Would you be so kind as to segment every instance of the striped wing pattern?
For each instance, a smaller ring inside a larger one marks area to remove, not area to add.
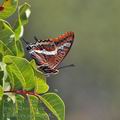
[[[61,63],[68,53],[73,43],[74,39],[74,33],[72,32],[67,32],[61,35],[56,38],[53,38],[45,40],[39,40],[35,43],[33,43],[29,45],[31,48],[29,52],[31,55],[33,59],[35,59],[36,62],[38,66],[40,66],[41,69],[45,72],[49,71],[48,70],[52,72],[52,71],[57,70],[58,65]]]

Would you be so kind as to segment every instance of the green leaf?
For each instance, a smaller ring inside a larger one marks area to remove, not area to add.
[[[6,95],[4,95],[0,106],[0,110],[1,110],[0,114],[2,114],[1,117],[2,120],[7,120],[8,119],[15,120],[16,116],[16,106],[12,99],[8,96]]]
[[[48,115],[44,110],[42,107],[42,105],[37,97],[33,96],[34,95],[30,95],[28,96],[30,107],[31,112],[32,120],[49,120],[49,116]]]
[[[7,80],[10,84],[12,91],[15,87],[14,83],[16,83],[15,79],[16,80],[15,78],[14,80],[14,75],[11,70],[10,67],[6,66],[7,71],[8,75]],[[17,85],[16,84],[16,86],[17,86]]]
[[[18,21],[17,21],[14,29],[16,36],[17,40],[18,40],[23,36],[24,28],[23,26],[28,23],[28,19],[29,19],[31,13],[30,9],[30,5],[26,3],[25,3],[19,7],[18,10]]]
[[[4,55],[10,54],[11,55],[16,55],[17,54],[17,50],[15,40],[15,35],[11,28],[10,29],[10,25],[5,21],[0,19],[0,53],[2,53]]]
[[[49,89],[49,87],[47,83],[46,84],[46,80],[38,78],[39,77],[35,77],[36,81],[35,92],[38,94],[46,93]]]
[[[19,12],[20,18],[22,25],[24,25],[28,23],[28,18],[29,18],[31,13],[30,6],[29,4],[25,3],[19,7]]]
[[[4,62],[8,65],[6,66],[9,67],[10,71],[15,75],[22,85],[23,89],[27,90],[31,90],[35,87],[34,72],[30,64],[26,59],[18,57],[8,55],[3,58]]]
[[[18,120],[31,120],[30,107],[30,106],[27,99],[20,95],[16,95],[16,104],[17,112],[17,116]]]
[[[42,74],[40,74],[42,73],[36,70],[34,70],[35,78],[35,83],[36,81],[35,86],[35,93],[40,94],[47,92],[49,89],[49,87],[47,83],[46,84],[46,79],[44,75]]]
[[[30,62],[31,66],[36,70],[37,70],[37,66],[35,60],[33,58]]]
[[[18,17],[18,22],[17,20],[16,24],[14,28],[14,31],[16,36],[16,40],[18,40],[23,36],[24,30],[23,25],[22,25],[20,17]]]
[[[16,41],[17,49],[17,56],[19,57],[23,57],[24,55],[24,50],[22,44],[23,43],[19,40],[20,41]]]
[[[62,100],[57,94],[53,93],[47,93],[41,96],[39,96],[40,99],[52,113],[56,116],[58,120],[65,120],[65,106]]]
[[[18,19],[15,25],[14,29],[16,37],[16,41],[17,39],[16,44],[18,49],[18,53],[17,56],[23,57],[24,55],[24,50],[21,42],[20,39],[23,35],[24,31],[24,25],[28,23],[28,20],[30,16],[31,11],[30,10],[30,5],[26,3],[25,3],[19,7],[18,10]]]
[[[2,3],[3,8],[4,9],[0,11],[0,19],[5,19],[12,15],[16,10],[17,9],[18,1],[19,0],[4,0],[3,5]]]
[[[0,84],[0,100],[2,100],[3,94],[3,88]]]

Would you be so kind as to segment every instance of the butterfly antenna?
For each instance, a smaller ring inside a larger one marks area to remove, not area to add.
[[[23,37],[22,39],[28,46],[29,42],[27,42]]]
[[[34,38],[37,43],[38,39],[35,35],[34,37]]]
[[[75,67],[75,65],[74,64],[70,64],[70,65],[63,66],[58,68],[58,69],[62,69],[70,67]]]

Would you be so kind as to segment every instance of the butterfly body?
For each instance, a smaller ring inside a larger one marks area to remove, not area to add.
[[[72,32],[67,32],[62,35],[61,35],[56,38],[44,40],[37,40],[37,38],[35,38],[36,40],[36,42],[31,44],[28,44],[26,47],[26,48],[29,52],[29,53],[34,60],[35,60],[37,65],[38,65],[38,69],[42,70],[44,73],[48,75],[53,74],[57,74],[59,70],[58,71],[58,66],[62,61],[65,57],[69,51],[73,43],[74,39],[74,33]]]

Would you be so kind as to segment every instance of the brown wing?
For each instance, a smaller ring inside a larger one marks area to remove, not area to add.
[[[42,66],[46,65],[44,66],[48,65],[49,67],[49,57],[51,57],[51,55],[50,54],[56,50],[56,46],[54,42],[48,39],[49,40],[39,41],[35,42],[37,43],[31,44],[32,51],[31,49],[30,53],[32,58],[35,59],[35,60],[37,64],[37,65],[41,66],[42,64]],[[54,53],[52,56],[55,55]]]
[[[31,45],[33,46],[32,48],[33,54],[32,52],[33,58],[37,61],[36,63],[41,66],[42,64],[42,66],[46,65],[50,67],[48,68],[54,69],[59,65],[68,53],[73,43],[74,39],[74,33],[72,32],[67,32],[61,35],[57,38],[45,40],[41,42],[41,41]]]
[[[55,43],[57,50],[57,54],[56,55],[46,56],[47,62],[49,65],[49,67],[54,69],[55,68],[59,65],[68,53],[73,43],[74,39],[74,33],[72,32],[67,32],[63,34],[58,37],[59,38],[49,39]]]

